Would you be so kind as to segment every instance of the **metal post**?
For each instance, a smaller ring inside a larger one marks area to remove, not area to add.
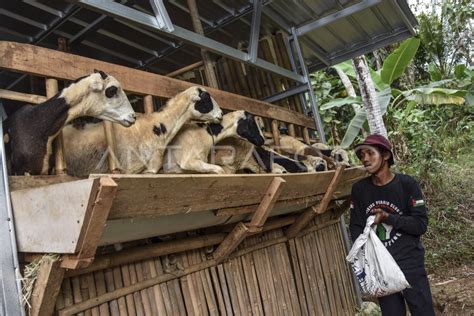
[[[0,145],[0,246],[0,315],[26,315],[20,301],[21,293],[21,276],[19,268],[15,234],[8,182],[8,174],[7,174],[5,149],[2,141]],[[6,116],[2,105],[0,102],[0,130],[3,136],[3,119]]]
[[[323,125],[320,117],[317,105],[317,100],[313,92],[313,90],[307,67],[305,63],[301,48],[299,42],[295,27],[292,27],[291,30],[293,43],[295,47],[303,76],[308,87],[308,91],[309,101],[310,101],[314,119],[319,136],[321,142],[326,144],[326,139],[325,137]]]

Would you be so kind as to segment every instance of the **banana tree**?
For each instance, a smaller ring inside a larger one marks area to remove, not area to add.
[[[370,73],[376,92],[376,97],[378,102],[381,115],[385,114],[389,105],[394,106],[406,101],[413,101],[419,104],[462,104],[472,99],[471,94],[463,90],[440,88],[450,81],[446,80],[431,83],[430,85],[418,87],[410,90],[402,91],[390,87],[394,80],[400,77],[412,60],[419,46],[420,41],[415,38],[410,38],[404,42],[391,54],[386,59],[381,70],[377,72],[369,68]],[[355,114],[350,123],[347,129],[340,146],[346,148],[350,146],[359,133],[368,116],[366,110],[362,105],[362,98],[353,95],[345,98],[335,99],[321,106],[321,110],[349,105],[353,107]],[[350,62],[348,61],[335,66],[338,73],[342,72],[352,79],[356,79],[356,73]],[[472,72],[468,68],[458,69],[459,76],[468,77],[467,83],[472,83]]]

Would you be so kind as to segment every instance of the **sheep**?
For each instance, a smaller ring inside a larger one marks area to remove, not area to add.
[[[229,139],[218,143],[213,154],[214,161],[219,165],[228,173],[235,173],[239,171],[248,171],[254,173],[285,173],[325,171],[327,168],[324,160],[318,157],[311,157],[307,158],[302,156],[298,156],[300,161],[289,158],[279,154],[266,146],[256,147],[249,143],[236,139]]]
[[[25,105],[8,118],[5,125],[4,141],[8,142],[12,173],[18,175],[31,174],[29,175],[48,174],[51,166],[50,159],[52,155],[52,142],[66,124],[77,117],[90,116],[119,123],[126,127],[133,125],[135,121],[135,113],[126,95],[122,89],[119,82],[113,77],[99,71],[89,75],[79,78],[55,96],[38,105]]]
[[[134,126],[127,129],[114,125],[118,165],[126,173],[146,173],[155,174],[160,170],[163,156],[166,146],[175,136],[184,124],[191,120],[218,122],[222,120],[223,113],[219,106],[205,89],[197,86],[193,86],[171,98],[161,111],[139,116]],[[71,126],[64,129],[65,156],[70,175],[85,176],[91,173],[104,173],[109,170],[105,159],[108,151],[102,126],[97,124],[86,124],[82,130],[78,130]]]
[[[339,147],[332,148],[326,144],[320,143],[316,143],[312,145],[312,147],[318,149],[324,155],[331,158],[337,163],[341,164],[347,167],[350,167],[349,159],[347,151]]]
[[[318,157],[324,159],[327,163],[328,166],[332,167],[335,165],[334,160],[326,155],[318,148],[309,145],[300,141],[294,137],[287,135],[280,135],[280,150],[289,155],[298,155]]]
[[[262,146],[265,139],[252,114],[244,111],[236,111],[225,114],[221,124],[214,124],[202,125],[190,124],[179,133],[167,150],[166,158],[163,167],[164,173],[179,173],[188,172],[211,173],[221,174],[225,172],[223,168],[214,164],[208,163],[208,156],[214,144],[224,139],[231,137],[237,137],[248,141],[256,146]]]

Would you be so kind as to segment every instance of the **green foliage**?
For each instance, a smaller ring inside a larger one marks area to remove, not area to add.
[[[402,43],[394,52],[390,54],[383,64],[381,72],[381,78],[383,82],[389,85],[396,79],[400,77],[404,73],[406,68],[410,64],[416,53],[418,49],[420,42],[419,38],[409,38]]]
[[[474,108],[469,106],[454,107],[438,106],[421,106],[413,102],[408,102],[405,108],[389,108],[387,123],[390,137],[394,145],[397,165],[402,172],[415,176],[421,184],[425,195],[430,213],[430,221],[428,231],[423,238],[426,250],[426,263],[429,272],[443,275],[447,267],[451,268],[474,262],[474,235],[472,211],[474,207],[474,196],[471,191],[474,186]]]

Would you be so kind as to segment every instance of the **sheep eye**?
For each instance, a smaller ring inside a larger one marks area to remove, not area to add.
[[[111,86],[107,88],[106,87],[105,94],[107,98],[111,98],[115,96],[117,94],[118,88],[115,86]]]

